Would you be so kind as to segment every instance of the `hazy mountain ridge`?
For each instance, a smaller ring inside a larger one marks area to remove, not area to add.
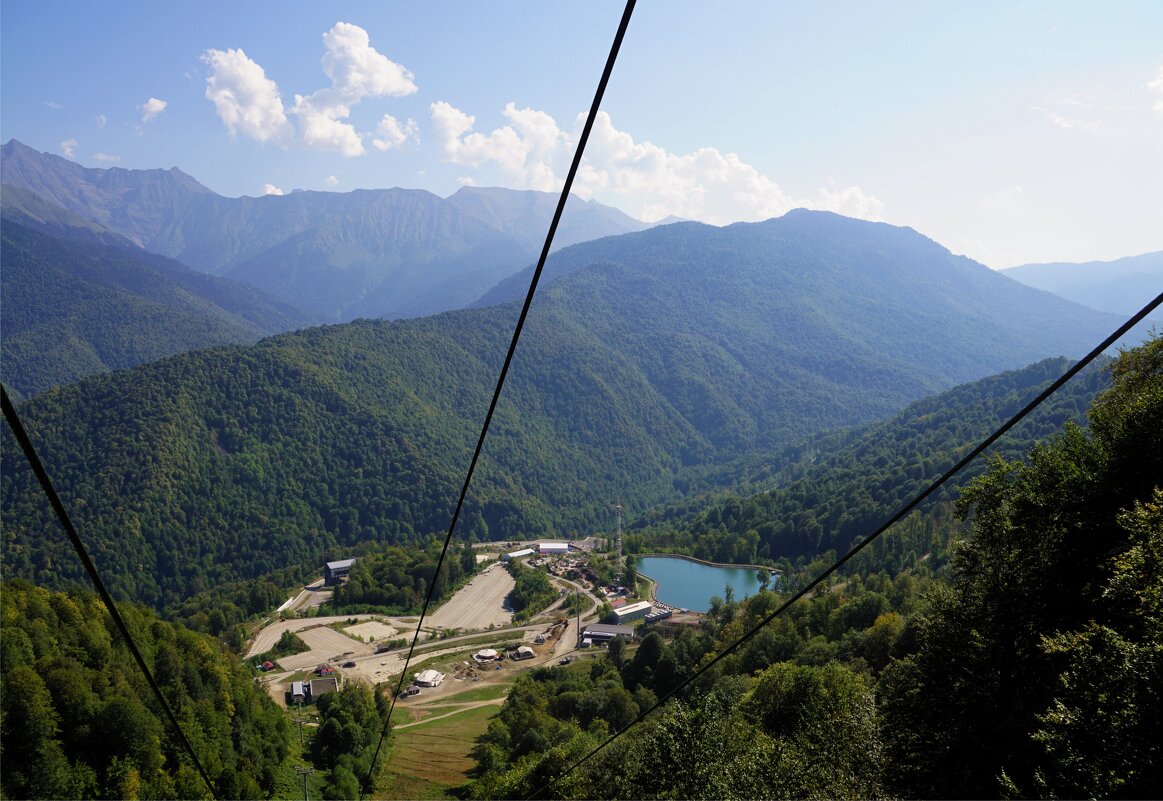
[[[964,380],[1028,363],[1028,352],[1078,354],[1112,328],[1110,317],[1027,288],[955,256],[910,231],[803,212],[771,223],[723,228],[682,223],[569,248],[561,256],[589,264],[546,285],[531,314],[464,514],[461,536],[541,536],[605,530],[612,500],[619,497],[631,515],[680,495],[687,471],[780,449],[812,433],[887,417],[911,401]],[[84,381],[25,403],[21,410],[60,487],[93,538],[95,556],[123,593],[153,603],[170,602],[215,582],[256,576],[364,541],[408,541],[445,528],[518,311],[515,303],[406,321],[361,321],[273,337],[254,346],[211,349]],[[3,468],[5,569],[44,582],[57,580],[68,559],[41,534],[51,528],[27,471],[6,447]]]
[[[2,147],[3,181],[126,237],[146,249],[180,261],[198,270],[243,281],[330,321],[342,321],[360,317],[413,317],[463,306],[537,257],[556,201],[556,194],[475,188],[445,200],[425,190],[391,189],[346,192],[295,192],[280,196],[227,198],[219,196],[179,170],[90,169],[11,140]],[[635,230],[646,225],[600,204],[572,198],[561,227],[563,243]]]
[[[72,239],[58,239],[12,220],[6,207],[1,227],[4,258],[0,320],[3,354],[3,381],[18,396],[27,396],[95,373],[126,368],[185,351],[229,343],[252,343],[270,334],[302,327],[310,322],[306,314],[270,299],[252,287],[199,273],[168,259],[131,246],[126,239],[114,236],[122,245],[103,244],[106,238],[99,230],[65,227]],[[47,223],[41,229],[54,230],[58,227]]]
[[[1029,264],[1000,270],[1003,274],[1027,285],[1048,291],[1078,303],[1100,310],[1129,316],[1140,310],[1144,305],[1163,290],[1163,250],[1109,261],[1096,261],[1080,263],[1047,263]],[[1157,309],[1150,317],[1160,319],[1163,312]]]

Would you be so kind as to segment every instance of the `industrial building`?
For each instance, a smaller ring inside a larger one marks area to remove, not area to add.
[[[618,624],[621,624],[646,617],[652,610],[652,604],[648,601],[643,601],[612,610]]]
[[[569,543],[561,542],[543,542],[538,544],[538,550],[541,555],[560,555],[567,554],[569,550]]]
[[[355,557],[350,559],[326,562],[324,570],[324,582],[326,586],[332,586],[347,578],[353,565],[356,561]]]
[[[510,553],[502,554],[501,559],[503,561],[508,561],[514,559],[519,559],[533,555],[536,552],[531,548],[525,548]]]
[[[591,624],[585,628],[582,634],[582,645],[587,646],[594,644],[604,644],[619,636],[629,640],[634,638],[634,629],[626,626],[603,624]]]

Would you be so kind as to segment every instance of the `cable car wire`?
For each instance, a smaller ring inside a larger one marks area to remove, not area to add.
[[[527,799],[540,798],[542,793],[567,776],[643,720],[652,712],[755,635],[903,518],[965,467],[1102,353],[1116,342],[1152,311],[1163,304],[1163,292],[1151,301],[1064,373],[1025,406],[913,499],[905,504],[883,524],[771,613],[742,635],[689,677],[670,690],[623,728],[612,734],[586,754],[574,762],[559,775],[537,788]]]
[[[365,788],[370,788],[381,748],[390,726],[391,717],[419,637],[421,626],[429,608],[439,572],[442,566],[458,520],[496,408],[548,256],[587,143],[637,0],[627,0],[626,4],[568,172],[519,316],[473,453],[427,593],[405,662],[366,777],[361,785],[360,800],[364,798]]]
[[[151,672],[86,549],[71,519],[31,441],[4,387],[0,383],[0,401],[4,416],[68,537],[99,595],[122,635],[138,667],[146,679],[178,738],[192,760],[213,798],[217,799],[214,785],[178,722],[174,713]]]

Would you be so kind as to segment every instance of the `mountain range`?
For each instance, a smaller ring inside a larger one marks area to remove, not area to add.
[[[499,281],[537,259],[557,198],[549,193],[466,187],[446,200],[424,190],[390,189],[338,193],[298,191],[279,196],[229,198],[220,196],[176,168],[144,170],[86,168],[58,156],[41,153],[13,139],[0,148],[0,175],[5,186],[28,191],[94,226],[119,235],[150,252],[172,258],[196,270],[249,284],[324,321],[338,322],[363,317],[403,318],[421,316],[467,305]],[[593,238],[641,230],[648,225],[601,204],[572,197],[555,240],[559,247]]]
[[[143,251],[124,238],[93,225],[22,190],[7,187],[0,202],[0,246],[3,250],[3,269],[0,273],[0,377],[14,398],[26,397],[94,373],[126,368],[175,354],[226,343],[252,343],[265,336],[306,326],[314,321],[308,314],[270,298],[253,287],[191,270],[175,261]]]
[[[796,212],[768,222],[723,227],[679,223],[573,246],[552,256],[491,429],[459,535],[518,538],[603,530],[619,497],[631,515],[679,496],[691,474],[746,457],[762,458],[813,432],[880,419],[933,392],[1052,355],[1079,356],[1117,326],[1119,319],[1023,286],[908,230],[816,212]],[[409,320],[359,321],[274,336],[255,345],[212,348],[85,380],[21,404],[21,412],[100,564],[122,596],[162,605],[220,581],[249,577],[323,557],[362,541],[410,541],[445,528],[518,312],[515,302]],[[6,440],[2,472],[5,573],[48,583],[72,574],[29,472]]]
[[[1029,264],[1002,270],[1002,273],[1029,286],[1045,290],[1095,309],[1129,316],[1137,312],[1149,301],[1163,291],[1163,250],[1104,262]],[[1163,320],[1163,309],[1156,309],[1152,314],[1152,319]]]

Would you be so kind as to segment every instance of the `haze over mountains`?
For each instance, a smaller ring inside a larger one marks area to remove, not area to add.
[[[250,284],[325,321],[340,322],[363,316],[393,318],[420,316],[466,305],[500,280],[536,260],[557,198],[554,194],[468,187],[447,200],[419,189],[360,190],[348,193],[296,192],[283,196],[227,198],[216,194],[179,170],[91,169],[10,140],[1,152],[3,184],[26,190],[147,250],[177,260],[194,269]],[[555,241],[559,247],[597,237],[640,230],[647,225],[601,204],[572,198]]]
[[[1045,290],[1095,309],[1117,313],[1129,316],[1137,312],[1150,300],[1163,290],[1163,250],[1105,262],[1029,264],[1002,270],[1002,273],[1029,286]],[[1150,317],[1156,320],[1163,320],[1163,310],[1157,308]]]
[[[776,220],[718,228],[687,222],[572,246],[551,257],[553,279],[542,288],[522,340],[464,517],[463,535],[513,537],[603,530],[612,500],[620,497],[632,514],[679,495],[690,476],[747,456],[761,457],[813,432],[884,418],[920,396],[1052,355],[1081,356],[1121,320],[1018,284],[905,229],[815,212],[796,212]],[[94,553],[124,594],[154,603],[172,601],[213,581],[252,576],[364,541],[407,541],[445,527],[518,311],[513,303],[401,321],[364,321],[276,336],[257,344],[204,350],[85,381],[26,402],[21,410],[65,496],[79,501],[78,520],[95,539]],[[3,478],[6,569],[47,582],[67,560],[42,535],[51,529],[26,468],[5,447]]]

